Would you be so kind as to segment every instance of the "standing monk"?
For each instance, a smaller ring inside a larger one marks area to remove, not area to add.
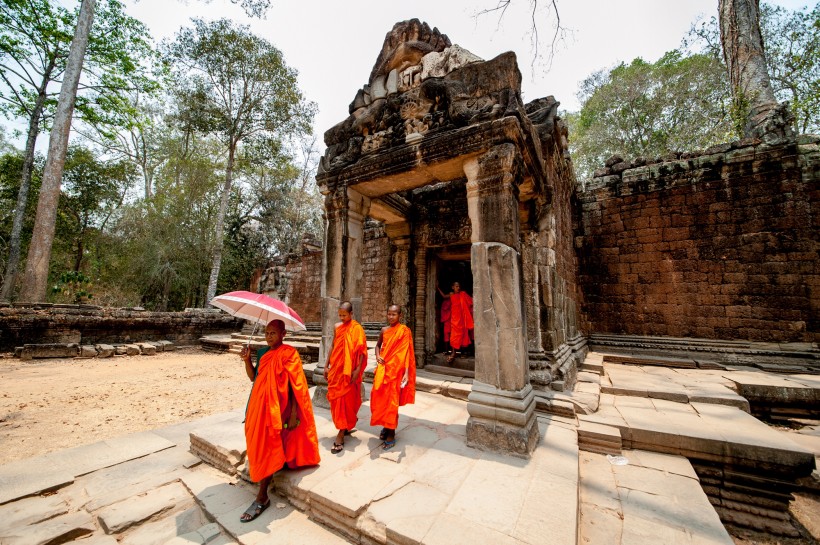
[[[448,363],[452,363],[456,356],[456,351],[466,347],[471,344],[470,332],[474,329],[473,314],[473,300],[471,296],[465,292],[461,291],[459,282],[454,282],[452,286],[453,291],[449,294],[443,293],[440,288],[437,288],[442,297],[449,300],[450,304],[448,323],[445,323],[445,340],[448,340],[448,330],[449,332],[449,341],[452,351],[447,360]]]
[[[273,320],[266,326],[265,335],[268,346],[257,351],[257,366],[252,365],[249,346],[244,347],[241,353],[246,372],[253,385],[246,412],[245,429],[248,462],[252,481],[259,482],[259,489],[256,499],[240,518],[241,522],[248,522],[258,517],[269,505],[268,488],[274,473],[286,465],[291,468],[319,464],[318,441],[308,386],[299,354],[293,346],[283,344],[286,326],[282,320]]]
[[[362,404],[361,391],[361,382],[366,365],[367,353],[366,337],[363,328],[352,316],[353,308],[351,302],[343,302],[338,308],[339,323],[335,324],[334,337],[328,360],[325,366],[324,375],[328,383],[327,397],[330,403],[331,414],[335,426],[339,430],[331,451],[335,454],[343,450],[345,435],[349,435],[357,423],[357,413]]]
[[[412,333],[408,327],[400,323],[401,311],[399,305],[391,305],[387,312],[388,326],[382,328],[375,349],[377,364],[371,394],[371,426],[379,425],[383,426],[379,436],[384,442],[383,449],[387,450],[396,445],[395,432],[397,427],[399,406],[414,403],[416,372]]]

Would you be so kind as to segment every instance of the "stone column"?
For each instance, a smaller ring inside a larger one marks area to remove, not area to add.
[[[410,301],[410,245],[411,239],[409,222],[397,222],[385,225],[385,231],[390,241],[389,285],[390,303],[400,305],[405,313],[409,313]]]
[[[476,350],[475,378],[468,401],[467,445],[527,456],[534,450],[538,437],[534,394],[529,382],[526,331],[526,317],[522,286],[517,187],[520,177],[521,157],[513,144],[501,144],[483,155],[465,162],[464,169],[468,180],[467,187],[468,210],[472,226],[472,242],[471,259],[474,287],[474,311]]]
[[[363,274],[361,266],[364,241],[363,222],[369,208],[369,199],[346,187],[340,187],[325,194],[325,216],[326,222],[323,257],[321,293],[322,301],[322,337],[318,364],[313,373],[313,381],[316,386],[313,396],[313,404],[322,407],[329,408],[327,397],[327,382],[324,377],[324,370],[334,333],[334,325],[338,320],[338,305],[347,299],[353,304],[355,316],[360,316],[362,308],[362,291],[361,287]]]
[[[524,284],[524,296],[526,308],[527,342],[528,352],[533,353],[542,352],[540,318],[541,313],[538,259],[538,233],[529,228],[522,233],[522,253]]]

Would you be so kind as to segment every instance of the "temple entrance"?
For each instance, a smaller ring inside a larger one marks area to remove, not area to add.
[[[470,330],[470,344],[457,351],[457,355],[453,361],[448,361],[448,356],[452,350],[449,340],[449,324],[450,306],[449,299],[444,297],[436,289],[434,298],[435,312],[435,349],[431,364],[439,369],[434,370],[460,376],[472,376],[475,368],[475,348],[473,332]],[[461,291],[472,297],[473,293],[473,279],[470,258],[470,244],[462,244],[442,248],[435,252],[432,267],[437,287],[446,294],[450,294],[453,290],[453,283],[458,282]]]

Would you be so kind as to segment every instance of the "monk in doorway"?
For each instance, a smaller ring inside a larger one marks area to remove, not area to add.
[[[353,317],[353,308],[351,302],[343,302],[338,309],[339,322],[335,326],[334,337],[324,372],[324,376],[328,383],[328,397],[333,423],[339,431],[330,451],[335,454],[342,451],[344,447],[344,438],[353,431],[357,422],[357,414],[362,403],[361,392],[361,383],[367,359],[367,347],[364,329]]]
[[[388,325],[381,330],[375,349],[377,363],[371,395],[371,426],[383,426],[379,436],[383,442],[383,449],[388,450],[396,445],[395,435],[398,422],[398,411],[400,406],[414,403],[416,372],[412,333],[408,327],[400,323],[402,313],[399,305],[391,305],[387,312]]]
[[[257,350],[257,364],[253,366],[249,347],[245,345],[240,354],[245,366],[245,370],[253,385],[245,416],[245,432],[251,481],[260,483],[255,501],[240,517],[241,522],[248,522],[257,518],[270,504],[268,489],[274,473],[286,466],[290,468],[317,465],[320,460],[317,435],[308,386],[299,354],[294,347],[284,344],[285,324],[280,320],[273,320],[266,326],[265,335],[268,347]]]
[[[447,359],[447,363],[452,363],[456,356],[457,351],[467,347],[471,344],[471,333],[474,328],[473,313],[473,298],[465,292],[461,291],[460,282],[453,282],[451,293],[445,294],[438,286],[437,288],[441,296],[450,302],[449,318],[445,326],[445,341],[449,341],[451,352]]]

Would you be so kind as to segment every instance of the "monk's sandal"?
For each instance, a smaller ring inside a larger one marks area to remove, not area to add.
[[[261,513],[265,511],[270,504],[270,498],[267,503],[263,504],[255,500],[250,506],[242,515],[249,515],[249,518],[244,518],[240,517],[240,521],[244,523],[252,521],[259,517]]]

